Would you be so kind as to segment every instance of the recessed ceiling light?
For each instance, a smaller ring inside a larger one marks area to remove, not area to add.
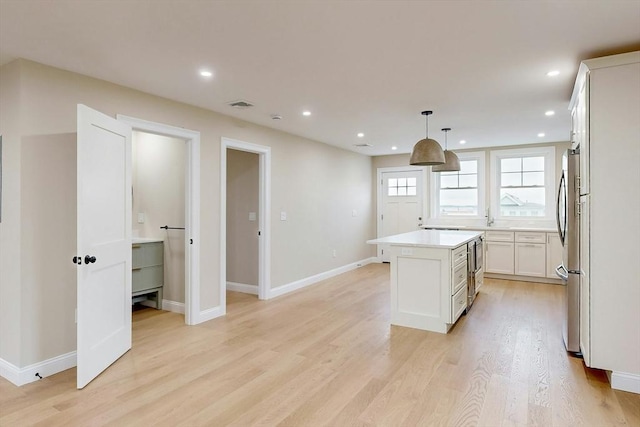
[[[555,113],[555,111],[551,110],[547,111],[545,113],[546,116],[553,116]]]
[[[466,144],[466,140],[460,140],[459,143],[463,145]]]
[[[548,72],[547,73],[546,75],[550,77],[554,77],[559,75],[561,73],[557,70],[553,70]]]
[[[364,137],[364,133],[361,132],[357,134],[357,137],[361,138]]]
[[[214,74],[210,71],[206,70],[202,70],[201,72],[200,70],[200,75],[204,77],[212,77],[213,75]]]
[[[392,145],[391,150],[397,150],[398,147],[397,146],[393,146]]]
[[[303,114],[305,116],[310,116],[311,114],[311,112],[309,111],[303,111],[302,115]]]
[[[540,137],[544,137],[545,135],[545,133],[538,133],[537,136]]]

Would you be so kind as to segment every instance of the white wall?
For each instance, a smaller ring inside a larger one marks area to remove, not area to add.
[[[21,320],[22,288],[19,284],[21,267],[20,250],[21,245],[20,238],[20,157],[20,134],[22,113],[20,63],[15,62],[0,69],[0,132],[3,137],[2,152],[2,187],[2,218],[0,224],[0,357],[8,362],[18,366],[21,360]]]
[[[185,188],[186,142],[180,139],[134,131],[132,141],[132,152],[133,214],[132,221],[133,235],[138,237],[157,238],[164,240],[164,275],[163,298],[170,301],[185,303],[185,230],[161,230],[160,226],[185,227]],[[144,223],[138,223],[138,213],[144,214]]]
[[[0,358],[21,367],[75,350],[75,325],[72,318],[46,331],[34,319],[61,318],[56,313],[74,313],[75,298],[67,297],[57,308],[32,306],[27,298],[44,290],[55,279],[47,275],[48,270],[36,264],[29,283],[22,276],[21,258],[27,255],[21,248],[22,230],[27,230],[31,221],[43,221],[43,212],[21,212],[20,199],[28,193],[31,200],[47,196],[34,186],[21,187],[20,180],[31,174],[26,170],[22,174],[20,158],[22,137],[41,136],[57,147],[57,135],[76,133],[76,104],[82,103],[111,116],[120,114],[199,131],[201,135],[201,304],[200,311],[219,306],[220,172],[220,144],[223,137],[269,146],[272,153],[272,266],[271,287],[278,287],[373,256],[373,250],[363,242],[373,237],[373,215],[371,195],[371,161],[369,157],[228,117],[220,114],[154,96],[84,76],[24,60],[19,60],[0,68],[2,117],[3,153],[4,170],[3,219],[0,239],[1,273],[0,296],[2,316]],[[39,243],[57,262],[72,265],[68,254],[56,250],[58,242],[47,237]],[[70,219],[76,206],[60,206]],[[280,221],[279,210],[287,210],[289,221]],[[66,284],[63,292],[70,294],[75,284]],[[351,214],[353,208],[359,213],[355,218]],[[27,340],[34,345],[25,346],[22,340]],[[335,248],[337,257],[331,256]]]
[[[226,250],[227,258],[227,281],[242,284],[255,286],[255,291],[257,295],[259,252],[258,244],[259,204],[259,154],[227,149],[227,218]],[[254,221],[249,220],[249,212],[253,212],[257,215]]]

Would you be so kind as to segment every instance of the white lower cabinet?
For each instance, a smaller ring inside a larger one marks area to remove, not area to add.
[[[507,242],[485,241],[485,272],[488,273],[509,274],[514,275],[514,243]]]
[[[537,277],[546,277],[546,245],[541,243],[515,243],[515,275]]]

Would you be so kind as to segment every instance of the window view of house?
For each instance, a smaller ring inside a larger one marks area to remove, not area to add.
[[[544,217],[546,213],[545,208],[545,160],[544,156],[524,157],[506,158],[500,159],[500,216],[521,216]]]
[[[458,172],[441,172],[439,178],[439,216],[477,216],[479,212],[478,168],[478,160],[461,160],[460,164],[462,169]]]

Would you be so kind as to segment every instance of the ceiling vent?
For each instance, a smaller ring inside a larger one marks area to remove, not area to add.
[[[355,147],[372,147],[372,145],[367,143],[364,143],[360,144],[354,144]]]
[[[245,100],[236,100],[238,101],[233,101],[228,103],[228,105],[237,109],[245,109],[250,108],[254,106],[252,103]]]

